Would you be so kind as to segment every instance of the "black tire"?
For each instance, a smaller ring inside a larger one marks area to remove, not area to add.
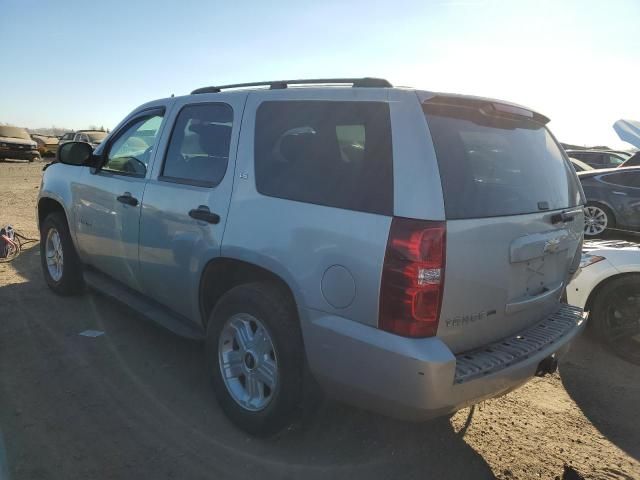
[[[640,274],[627,274],[610,280],[597,291],[590,314],[590,322],[594,334],[610,348],[613,353],[633,363],[640,365]]]
[[[585,210],[591,207],[601,210],[604,214],[606,218],[606,228],[601,232],[594,234],[589,233],[586,222],[588,221],[585,216],[585,228],[584,232],[586,238],[598,238],[603,236],[607,234],[609,230],[615,228],[616,224],[615,216],[611,210],[611,209],[604,205],[596,202],[588,202],[585,207]]]
[[[207,368],[210,374],[216,396],[223,411],[236,426],[253,435],[266,436],[276,433],[295,421],[300,412],[303,395],[303,380],[305,369],[305,358],[302,337],[295,305],[289,294],[276,285],[268,283],[251,283],[235,287],[222,296],[210,316],[207,327],[206,348]],[[277,361],[278,382],[269,402],[263,410],[251,411],[244,408],[235,400],[227,387],[221,371],[218,350],[220,337],[227,320],[238,314],[248,314],[258,319],[264,326],[271,337]]]
[[[78,256],[72,241],[65,215],[60,212],[53,212],[46,217],[42,223],[40,231],[40,250],[41,264],[46,283],[55,293],[62,295],[72,295],[82,292],[84,288],[83,271],[81,262]],[[46,245],[48,234],[51,229],[57,230],[62,248],[63,256],[62,278],[54,279],[49,271],[47,264]]]

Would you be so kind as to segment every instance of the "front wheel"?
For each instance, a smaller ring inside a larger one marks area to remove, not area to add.
[[[588,203],[584,210],[584,219],[585,223],[584,228],[584,234],[588,237],[594,237],[601,236],[608,229],[615,227],[615,219],[613,214],[610,209],[603,205],[592,203]]]
[[[234,287],[220,299],[210,317],[207,330],[206,348],[207,368],[210,373],[216,396],[224,412],[234,424],[251,434],[263,436],[272,434],[284,428],[294,420],[303,396],[304,353],[300,329],[294,303],[288,294],[278,287],[267,283],[253,283]]]
[[[599,339],[603,341],[613,352],[631,362],[640,365],[640,274],[628,274],[611,280],[598,291],[593,303],[590,321]]]
[[[73,244],[65,216],[59,212],[55,212],[48,215],[42,223],[40,234],[40,254],[42,268],[46,283],[56,294],[67,295],[78,293],[83,290],[83,279],[81,263],[78,257]]]

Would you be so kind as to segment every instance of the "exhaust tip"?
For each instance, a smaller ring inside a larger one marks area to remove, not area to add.
[[[554,354],[544,359],[539,363],[536,371],[535,376],[539,377],[543,377],[548,374],[552,374],[557,371],[558,363],[556,356]]]

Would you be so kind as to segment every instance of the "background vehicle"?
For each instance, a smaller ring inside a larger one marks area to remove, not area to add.
[[[606,150],[606,152],[613,153],[617,154],[618,155],[623,158],[627,159],[631,157],[633,154],[633,152],[617,150]]]
[[[12,126],[0,126],[0,160],[7,159],[19,159],[32,161],[41,159],[40,154],[38,151],[36,142],[32,140],[26,129]]]
[[[38,150],[42,156],[54,154],[55,155],[59,143],[59,139],[55,136],[35,134],[31,134],[31,138],[36,142]]]
[[[585,211],[585,236],[599,236],[609,229],[616,229],[636,230],[640,229],[640,168],[635,167],[598,170],[577,173],[581,181],[587,200]]]
[[[65,142],[75,141],[88,143],[95,148],[105,139],[108,134],[107,132],[100,130],[79,130],[75,132],[69,132],[63,135],[60,140],[60,144],[67,143]]]
[[[236,424],[253,433],[269,433],[290,422],[308,387],[307,370],[326,391],[347,402],[400,418],[422,421],[513,390],[534,375],[549,373],[584,325],[581,310],[559,303],[569,277],[579,266],[584,200],[577,177],[545,125],[549,119],[528,109],[496,100],[393,88],[386,80],[366,78],[270,82],[201,88],[187,96],[154,101],[137,108],[94,152],[86,143],[70,142],[59,147],[59,161],[45,171],[39,204],[43,274],[50,288],[61,294],[79,292],[84,281],[182,335],[206,339],[207,366],[221,407]]]
[[[620,167],[640,167],[640,151],[635,153],[630,157],[630,158],[623,163]]]
[[[610,347],[613,352],[630,361],[640,365],[640,244],[621,241],[588,241],[584,245],[580,271],[568,286],[567,295],[569,303],[589,311],[590,328],[598,338]]]
[[[576,172],[593,170],[593,167],[577,159],[570,157],[569,158],[569,159],[573,166],[576,171]]]
[[[627,156],[610,151],[598,150],[567,150],[566,152],[568,156],[579,160],[591,166],[596,169],[613,168],[618,167],[627,160]]]

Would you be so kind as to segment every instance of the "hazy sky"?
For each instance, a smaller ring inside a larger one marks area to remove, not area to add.
[[[74,1],[0,0],[0,121],[22,126],[86,128],[90,124],[111,127],[136,106],[154,98],[185,94],[198,86],[271,79],[348,76],[380,76],[394,83],[432,90],[490,96],[527,105],[552,118],[550,127],[561,141],[580,144],[601,144],[629,148],[615,136],[611,125],[619,118],[640,119],[640,0],[524,1],[458,0],[444,1],[281,1],[276,2],[120,0],[98,2]]]

